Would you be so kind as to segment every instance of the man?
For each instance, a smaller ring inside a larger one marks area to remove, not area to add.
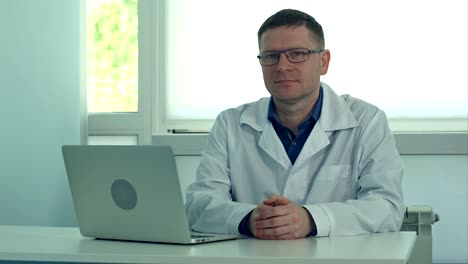
[[[326,49],[322,28],[311,16],[300,11],[287,9],[278,12],[265,21],[258,32],[259,56],[265,85],[272,97],[224,111],[219,115],[210,133],[207,144],[202,154],[196,180],[187,190],[186,210],[192,230],[204,232],[243,234],[263,239],[296,239],[311,235],[320,236],[353,235],[374,232],[396,231],[400,229],[404,210],[404,205],[401,185],[402,165],[384,113],[374,106],[350,96],[337,96],[329,86],[320,82],[320,76],[327,73],[330,60],[330,51]]]

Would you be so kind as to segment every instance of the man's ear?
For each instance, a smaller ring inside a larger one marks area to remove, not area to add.
[[[325,75],[327,73],[331,56],[330,51],[326,49],[321,53],[321,66],[320,73],[321,75]]]

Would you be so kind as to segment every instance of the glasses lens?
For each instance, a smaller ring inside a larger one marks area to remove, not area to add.
[[[277,63],[279,58],[279,53],[277,52],[261,52],[259,60],[260,60],[260,64],[263,65],[267,66],[272,65]]]
[[[307,60],[309,56],[309,53],[307,49],[306,49],[300,48],[302,49],[290,49],[286,51],[287,56],[289,61],[294,63],[303,62]]]

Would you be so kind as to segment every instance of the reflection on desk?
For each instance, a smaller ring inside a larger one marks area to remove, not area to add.
[[[380,233],[359,236],[310,238],[278,241],[269,240],[243,239],[188,246],[141,242],[134,242],[90,239],[82,237],[77,228],[55,227],[0,226],[0,261],[10,260],[25,261],[91,262],[98,263],[181,263],[220,264],[241,263],[245,264],[296,263],[357,263],[361,264],[370,263],[374,264],[385,263],[407,263],[416,239],[416,232],[406,232]]]

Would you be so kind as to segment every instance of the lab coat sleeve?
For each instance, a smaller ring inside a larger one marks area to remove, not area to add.
[[[239,234],[238,227],[243,217],[256,207],[255,205],[241,203],[232,201],[231,190],[231,184],[228,164],[227,123],[221,112],[209,134],[207,144],[201,154],[200,164],[197,170],[196,177],[196,181],[189,186],[186,193],[186,202],[185,206],[186,212],[191,229],[200,232]]]
[[[396,149],[394,139],[388,126],[388,122],[383,111],[378,110],[365,124],[361,124],[362,132],[357,142],[358,146],[357,157],[358,170],[357,185],[358,189],[356,199],[351,199],[344,202],[335,202],[312,205],[305,205],[313,217],[317,228],[317,236],[327,236],[354,235],[377,232],[399,231],[402,223],[405,208],[401,185],[403,169],[399,154]]]

